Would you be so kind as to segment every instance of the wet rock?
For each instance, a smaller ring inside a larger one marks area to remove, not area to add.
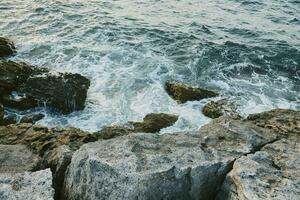
[[[267,145],[260,151],[243,157],[239,159],[234,163],[232,171],[228,174],[217,199],[224,200],[256,199],[265,200],[269,199],[276,200],[280,200],[285,199],[290,200],[299,199],[300,195],[300,156],[299,158],[300,150],[300,137],[291,139],[283,139]]]
[[[208,90],[199,88],[195,88],[182,83],[171,81],[167,81],[165,84],[165,88],[168,94],[179,103],[184,103],[188,101],[197,101],[205,98],[209,98],[218,96],[218,93]]]
[[[0,38],[0,57],[5,57],[13,55],[15,52],[16,54],[16,49],[12,41],[9,40],[5,38],[1,37]]]
[[[167,114],[163,113],[150,113],[152,114],[148,114],[144,117],[143,122],[128,122],[133,125],[134,129],[134,132],[138,132],[153,133],[159,132],[162,128],[165,128],[171,126],[178,120],[178,116],[176,115]]]
[[[84,109],[84,106],[87,95],[87,91],[91,82],[86,78],[78,74],[60,73],[55,74],[51,73],[48,73],[43,75],[37,76],[31,76],[22,86],[19,90],[35,98],[46,102],[50,106],[60,111],[64,114],[67,114],[77,110],[81,110]]]
[[[282,134],[299,134],[300,136],[300,111],[296,111],[284,109],[275,109],[273,110],[261,113],[249,115],[250,116],[246,119],[252,122],[261,127],[267,128],[275,131]]]
[[[37,155],[33,154],[25,145],[1,145],[0,143],[0,173],[18,173],[27,171],[31,171],[39,167],[41,160],[41,158]]]
[[[4,91],[9,91],[9,92],[18,88],[21,84],[25,83],[28,78],[33,75],[41,73],[48,70],[42,69],[40,69],[30,65],[23,63],[17,63],[12,61],[8,61],[0,60],[0,88]]]
[[[74,200],[81,199],[153,199],[214,199],[218,189],[222,183],[226,175],[230,170],[235,159],[243,155],[253,152],[260,147],[274,140],[277,137],[272,132],[258,127],[250,123],[237,120],[223,118],[219,118],[197,131],[183,133],[163,134],[150,134],[140,133],[132,134],[107,140],[103,140],[83,145],[73,156],[65,177],[65,185],[64,190],[66,195],[65,199],[70,199]]]
[[[226,99],[222,99],[217,101],[212,101],[208,103],[203,107],[202,112],[205,116],[209,117],[214,119],[220,117],[224,115],[229,116],[233,118],[238,118],[240,117],[238,113],[237,112],[236,107],[233,102],[230,102],[230,101]]]
[[[17,123],[17,115],[15,114],[9,114],[5,116],[4,116],[2,120],[1,122],[0,120],[0,125],[6,125],[13,124]]]
[[[158,132],[163,128],[165,128],[171,126],[178,120],[178,116],[169,114],[161,113],[151,113],[149,114],[148,114],[144,117],[143,122],[127,122],[129,123],[121,126],[117,125],[116,125],[105,127],[99,131],[95,132],[94,135],[99,139],[109,139],[122,136],[127,135],[131,133],[143,132],[146,133],[154,133]]]
[[[46,169],[40,171],[32,172],[16,173],[12,174],[8,173],[0,173],[0,199],[7,200],[16,200],[14,199],[21,200],[53,200],[54,190],[51,186],[52,186],[52,177],[50,169]]]
[[[26,115],[21,118],[20,123],[31,123],[33,124],[38,121],[44,118],[45,115],[41,113],[31,113],[27,115]]]
[[[0,102],[0,124],[3,119],[4,115],[4,108],[2,104]]]
[[[78,74],[62,73],[51,73],[48,69],[31,66],[24,63],[17,63],[10,61],[0,61],[0,88],[1,94],[0,101],[2,97],[3,104],[13,108],[22,109],[30,108],[37,105],[37,100],[46,102],[50,106],[65,114],[78,110],[83,110],[90,82],[88,79]],[[17,95],[13,96],[11,95],[14,90]],[[19,99],[20,95],[24,97],[20,98]]]
[[[37,100],[33,99],[35,98],[29,96],[25,94],[19,94],[15,92],[10,93],[12,94],[6,94],[4,93],[1,97],[0,95],[0,99],[5,107],[7,107],[19,110],[24,110],[36,107],[38,104]]]

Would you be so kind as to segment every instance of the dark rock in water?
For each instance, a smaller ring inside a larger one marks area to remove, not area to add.
[[[138,132],[153,133],[159,132],[162,128],[165,128],[171,126],[178,120],[178,116],[176,115],[167,114],[163,113],[150,113],[152,114],[148,114],[144,117],[143,122],[128,122],[134,126],[134,132]]]
[[[20,123],[31,123],[33,124],[38,121],[44,118],[45,115],[41,113],[33,113],[26,115],[21,118]]]
[[[11,93],[13,94],[6,94],[4,93],[1,97],[0,95],[0,99],[5,107],[8,107],[19,110],[24,110],[36,107],[38,104],[37,100],[36,100],[32,97],[29,96],[25,94],[18,94],[15,92]]]
[[[0,60],[0,88],[3,90],[7,91],[11,91],[17,89],[21,84],[25,83],[28,78],[33,75],[36,74],[42,73],[44,71],[48,71],[44,69],[39,69],[33,66],[25,64],[26,63],[17,63],[12,61],[8,61]]]
[[[247,120],[251,121],[257,125],[261,127],[267,128],[283,134],[296,134],[300,135],[300,111],[296,111],[284,109],[275,109],[273,110],[256,114],[249,115],[247,119]]]
[[[13,124],[17,123],[17,115],[15,114],[11,114],[4,116],[4,117],[2,121],[0,121],[0,125],[6,125]]]
[[[168,94],[179,103],[184,103],[188,101],[195,101],[200,100],[205,98],[209,98],[218,96],[218,93],[204,89],[199,88],[195,88],[182,83],[171,81],[167,81],[165,84],[165,88]]]
[[[216,101],[212,101],[205,105],[202,110],[203,114],[206,116],[214,119],[220,117],[224,115],[229,116],[233,118],[238,118],[240,117],[236,110],[236,107],[233,102],[228,101],[230,100],[224,99],[223,99]]]
[[[2,104],[0,102],[0,124],[3,119],[4,115],[4,108]]]
[[[30,108],[37,105],[37,100],[45,101],[50,106],[65,114],[67,114],[76,110],[83,110],[90,82],[88,79],[78,74],[62,73],[51,73],[48,69],[31,66],[24,63],[17,63],[10,61],[0,61],[0,90],[2,94],[5,94],[3,98],[3,103],[10,107],[21,109]],[[23,93],[26,98],[21,102],[11,100],[13,99],[6,96],[15,90],[18,93]]]
[[[5,57],[13,55],[15,52],[16,54],[16,49],[12,41],[9,40],[5,38],[0,37],[0,57]]]
[[[64,114],[67,114],[77,110],[81,110],[84,109],[84,106],[87,95],[87,91],[90,85],[90,81],[86,78],[78,74],[60,73],[54,74],[48,73],[44,73],[46,74],[36,76],[32,76],[28,78],[26,82],[20,87],[20,91],[29,95],[39,100],[46,101],[47,105],[59,110]]]

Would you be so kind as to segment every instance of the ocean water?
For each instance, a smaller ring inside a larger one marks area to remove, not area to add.
[[[300,0],[294,0],[231,0],[225,1],[217,0],[101,0],[0,0],[0,35],[9,38],[15,42],[19,53],[12,60],[21,61],[58,71],[79,73],[89,78],[91,82],[85,109],[65,116],[49,112],[46,107],[39,108],[47,115],[40,123],[50,126],[72,126],[91,131],[96,131],[107,125],[124,123],[130,120],[141,120],[147,113],[160,112],[177,114],[181,117],[174,126],[162,130],[163,133],[198,128],[211,120],[201,114],[201,109],[209,99],[177,105],[164,90],[164,82],[171,79],[185,82],[192,85],[212,89],[221,93],[223,97],[229,97],[238,104],[238,109],[242,116],[275,108],[285,108],[300,110]]]

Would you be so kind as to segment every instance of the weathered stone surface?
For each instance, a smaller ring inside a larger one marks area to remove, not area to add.
[[[30,123],[34,124],[36,122],[44,118],[45,115],[41,113],[31,113],[29,114],[28,114],[22,117],[20,121],[20,123]]]
[[[90,81],[86,78],[78,74],[62,73],[47,73],[42,75],[34,76],[29,77],[25,83],[20,87],[19,91],[27,94],[35,98],[46,102],[50,106],[57,109],[63,113],[67,114],[77,110],[81,110],[84,109],[84,106],[87,95],[87,91],[90,85]]]
[[[148,134],[138,133],[107,140],[100,140],[96,142],[83,145],[74,155],[67,171],[64,188],[66,195],[66,199],[70,199],[74,200],[81,199],[149,199],[153,200],[158,199],[212,199],[216,196],[218,189],[222,183],[226,175],[230,170],[235,159],[247,154],[253,152],[276,139],[276,135],[267,130],[258,127],[250,123],[226,118],[218,118],[211,123],[194,132],[166,134]]]
[[[128,122],[133,125],[134,129],[134,132],[138,132],[153,133],[159,132],[162,128],[165,128],[171,126],[178,120],[178,116],[176,115],[167,114],[163,113],[150,113],[152,114],[148,114],[144,117],[143,122]]]
[[[0,145],[0,173],[18,173],[27,171],[31,171],[35,169],[40,165],[41,159],[40,157],[32,153],[26,146],[22,145]]]
[[[16,49],[12,41],[9,40],[5,38],[1,37],[0,38],[0,57],[5,57],[13,55],[15,52],[16,54]]]
[[[29,124],[15,124],[11,125],[5,126],[0,126],[0,144],[11,145],[18,145],[20,144],[25,145],[34,153],[42,157],[38,164],[37,169],[51,168],[53,172],[54,185],[53,186],[56,190],[55,196],[59,197],[61,194],[62,183],[64,178],[64,173],[69,163],[70,163],[73,152],[79,148],[83,144],[89,142],[95,141],[98,139],[92,135],[74,128],[63,129],[55,128],[49,128],[41,126]],[[4,154],[8,153],[4,149]]]
[[[44,101],[50,106],[57,109],[63,113],[66,114],[76,110],[83,110],[90,82],[88,79],[78,74],[62,73],[50,73],[48,69],[31,66],[24,63],[17,63],[10,61],[0,61],[0,88],[1,94],[0,99],[6,107],[7,106],[19,109],[25,109],[33,107],[37,105],[37,100]],[[22,95],[25,97],[16,99],[12,97],[11,92],[14,91]]]
[[[233,102],[228,101],[230,100],[224,99],[223,99],[216,101],[212,101],[208,103],[203,107],[202,111],[205,116],[209,117],[214,119],[224,115],[226,116],[230,116],[232,118],[238,118],[240,117],[237,111],[236,107]]]
[[[188,101],[195,101],[200,100],[206,98],[214,97],[218,96],[218,93],[204,89],[199,88],[195,88],[182,83],[171,81],[167,81],[165,84],[165,88],[168,94],[179,103],[184,103]]]
[[[265,200],[269,199],[276,200],[292,200],[299,199],[300,195],[300,137],[296,138],[292,138],[296,140],[284,139],[280,140],[265,146],[262,150],[248,156],[244,156],[236,161],[233,166],[233,170],[228,174],[217,199],[224,200],[228,199],[233,200]]]
[[[134,128],[133,127],[123,126],[114,125],[112,126],[105,127],[99,131],[95,132],[94,135],[99,139],[109,139],[122,136],[127,135],[134,132]]]
[[[248,120],[251,121],[257,125],[261,127],[267,128],[275,131],[282,134],[300,134],[300,112],[298,111],[289,110],[285,109],[275,109],[273,110],[261,113],[249,115]]]
[[[19,173],[14,174],[6,173],[0,173],[0,199],[3,200],[53,200],[54,190],[51,186],[52,184],[52,178],[50,169],[40,171]]]

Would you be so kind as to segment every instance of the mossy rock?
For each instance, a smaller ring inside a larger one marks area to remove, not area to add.
[[[175,100],[179,103],[184,103],[188,101],[196,101],[207,98],[215,97],[219,95],[217,92],[212,91],[205,89],[192,87],[188,85],[181,83],[173,81],[167,81],[165,84],[165,88],[168,94]]]

